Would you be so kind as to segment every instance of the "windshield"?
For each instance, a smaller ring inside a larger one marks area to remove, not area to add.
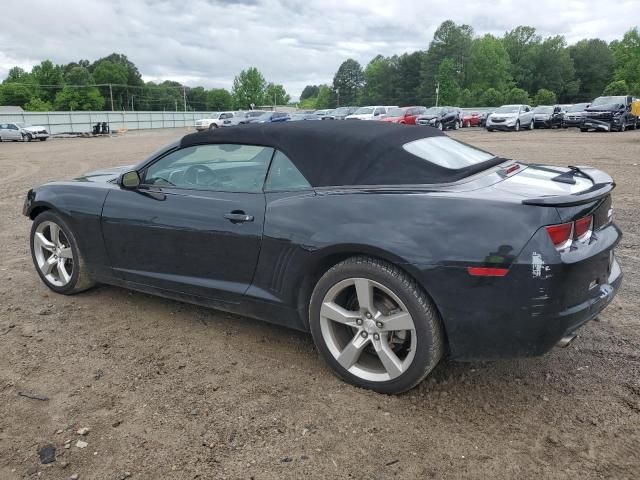
[[[606,105],[623,104],[626,102],[626,97],[622,96],[606,96],[604,97],[599,97],[595,99],[591,105],[593,107]]]
[[[269,112],[265,112],[267,113],[263,113],[256,117],[254,118],[261,120],[267,120],[271,119],[272,114]]]
[[[254,118],[259,117],[265,114],[265,112],[261,111],[250,111],[245,113],[246,118]]]
[[[580,112],[582,111],[590,105],[587,103],[579,103],[581,104],[576,104],[569,107],[568,106],[567,112]]]
[[[448,169],[458,170],[485,162],[495,158],[494,155],[466,144],[457,141],[445,136],[439,136],[420,139],[408,143],[402,146],[406,151],[420,158],[432,163]]]
[[[21,122],[15,122],[15,125],[21,128],[31,127],[31,125],[27,123]]]
[[[534,113],[538,113],[547,114],[553,113],[553,107],[549,106],[537,106],[533,111]]]
[[[400,108],[392,108],[385,114],[389,117],[400,117],[405,115],[406,109]]]
[[[424,115],[436,115],[438,114],[442,111],[442,107],[429,107],[424,113]]]
[[[372,108],[374,107],[362,107],[360,108],[359,108],[353,113],[357,115],[364,114],[372,114],[374,109]]]
[[[340,107],[333,111],[334,114],[339,115],[349,114],[352,110],[350,107]]]
[[[519,111],[519,106],[501,106],[494,111],[494,113],[518,113]]]

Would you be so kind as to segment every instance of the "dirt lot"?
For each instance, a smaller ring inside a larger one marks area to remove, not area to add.
[[[501,155],[526,161],[559,164],[588,164],[607,170],[619,182],[614,194],[615,218],[625,235],[617,253],[626,275],[620,294],[598,320],[586,326],[569,349],[556,349],[542,358],[468,364],[443,362],[425,382],[404,396],[389,397],[353,388],[338,381],[318,358],[309,336],[255,321],[111,287],[101,287],[74,297],[55,296],[40,282],[31,263],[28,245],[29,221],[20,215],[26,189],[49,180],[68,178],[98,167],[132,163],[184,132],[177,130],[131,133],[116,138],[51,140],[45,143],[0,143],[0,340],[0,478],[65,479],[76,473],[80,479],[133,479],[286,478],[581,478],[640,478],[640,131],[605,134],[581,134],[577,130],[491,133],[472,128],[452,135]],[[37,449],[49,443],[57,448],[57,462],[42,466]],[[27,391],[48,397],[45,401],[18,395]],[[91,428],[85,437],[75,433],[81,427]],[[89,444],[85,449],[75,446],[79,438]]]

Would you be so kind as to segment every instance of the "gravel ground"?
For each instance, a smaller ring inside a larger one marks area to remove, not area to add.
[[[598,319],[581,330],[578,339],[566,349],[555,349],[542,358],[476,363],[443,362],[427,380],[406,395],[391,397],[353,388],[337,380],[318,358],[309,336],[248,319],[111,287],[100,287],[70,298],[48,292],[32,267],[28,245],[29,221],[20,214],[26,189],[46,181],[68,178],[99,167],[132,163],[185,132],[177,129],[134,133],[112,138],[50,140],[46,143],[0,143],[0,246],[0,479],[36,477],[94,479],[297,478],[581,478],[640,478],[640,178],[640,131],[605,134],[581,134],[577,130],[491,133],[471,128],[451,135],[506,157],[560,165],[587,164],[607,170],[619,182],[614,194],[615,219],[625,233],[617,255],[626,275],[620,294]],[[56,462],[42,465],[37,451],[48,444],[56,448]],[[46,396],[46,401],[25,397],[19,393]],[[90,430],[84,436],[76,432],[85,426]]]

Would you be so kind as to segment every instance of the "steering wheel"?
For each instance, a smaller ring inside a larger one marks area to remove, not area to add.
[[[184,181],[192,185],[198,185],[198,180],[199,174],[211,174],[215,175],[214,171],[210,168],[205,165],[197,164],[188,167],[184,173]],[[212,181],[207,184],[213,183]]]

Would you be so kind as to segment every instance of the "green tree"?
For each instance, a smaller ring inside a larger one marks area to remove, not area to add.
[[[107,109],[111,110],[111,95],[113,99],[114,110],[123,110],[127,108],[129,103],[128,98],[126,85],[128,80],[128,72],[126,66],[106,59],[103,59],[93,64],[92,76],[97,84],[107,84],[112,85],[100,87],[103,96],[108,99]]]
[[[435,85],[440,74],[441,63],[447,59],[452,67],[447,65],[448,74],[453,76],[452,80],[459,86],[466,86],[467,69],[471,53],[471,47],[473,36],[473,30],[471,26],[463,24],[458,26],[450,19],[441,24],[435,32],[424,59],[420,76],[421,84],[419,89],[422,102],[428,105],[435,103]]]
[[[39,112],[48,111],[52,111],[52,103],[43,100],[38,97],[34,97],[23,107],[27,111]]]
[[[533,77],[533,84],[527,91],[536,91],[541,88],[543,88],[553,91],[562,100],[574,93],[570,91],[568,87],[574,79],[575,71],[572,60],[566,47],[566,42],[563,36],[546,37],[539,45],[535,47],[535,73]]]
[[[489,88],[494,88],[500,91],[506,91],[512,84],[510,59],[503,43],[492,35],[487,34],[484,37],[474,40],[471,47],[471,53],[468,71],[470,76],[473,80],[472,87],[475,91],[484,91]]]
[[[279,84],[269,83],[266,88],[265,93],[265,102],[271,104],[275,101],[275,105],[287,105],[291,98],[289,94],[288,95],[283,86]]]
[[[193,87],[186,90],[186,96],[188,107],[189,108],[194,111],[203,110],[207,110],[207,91],[203,87],[199,86],[197,87]]]
[[[14,67],[9,70],[7,77],[0,86],[0,105],[20,106],[24,107],[31,99],[37,95],[38,87],[32,75],[19,67]]]
[[[303,101],[308,98],[313,97],[317,97],[319,89],[319,85],[307,85],[303,90],[300,96],[300,101]]]
[[[421,70],[426,54],[422,50],[408,54],[400,55],[395,62],[397,71],[395,77],[396,97],[398,105],[416,105],[420,104],[420,98]]]
[[[536,32],[535,28],[528,26],[519,26],[504,35],[502,42],[510,59],[511,65],[511,76],[518,86],[526,90],[532,91],[534,83],[534,75],[536,71],[536,65],[537,47],[541,44],[542,38]]]
[[[475,99],[476,98],[469,89],[463,89],[460,94],[460,96],[458,101],[458,105],[462,107],[474,107],[479,105],[479,102],[476,102]]]
[[[124,54],[113,53],[108,56],[100,59],[93,63],[89,69],[92,74],[97,77],[95,74],[95,68],[103,62],[106,61],[122,67],[126,70],[126,80],[118,83],[122,83],[133,86],[141,86],[145,84],[138,69],[133,62],[130,61]],[[115,82],[104,82],[107,83],[117,83]],[[83,66],[88,67],[85,63]],[[79,62],[82,64],[82,60]]]
[[[207,110],[218,111],[231,110],[233,107],[233,98],[230,92],[223,88],[219,88],[215,89],[212,89],[207,92]]]
[[[533,100],[534,105],[555,105],[557,102],[556,95],[552,91],[545,89],[539,89],[536,94]]]
[[[58,65],[54,65],[51,61],[45,60],[38,65],[34,66],[31,72],[31,75],[33,82],[42,87],[38,89],[39,98],[49,102],[53,101],[58,90],[55,88],[50,88],[50,86],[62,86],[64,82],[64,75],[63,68]]]
[[[439,86],[439,105],[456,105],[460,96],[461,90],[457,80],[458,77],[456,67],[452,59],[448,59],[443,60],[439,67],[436,79]]]
[[[494,88],[489,88],[482,94],[481,98],[481,102],[482,106],[493,107],[500,106],[503,102],[503,95],[499,91]]]
[[[584,39],[569,47],[569,53],[574,65],[576,78],[580,80],[577,92],[573,100],[582,101],[590,101],[601,94],[606,85],[612,80],[613,74],[614,59],[612,50],[605,41],[598,39]]]
[[[529,94],[524,90],[520,88],[514,87],[508,91],[505,97],[505,102],[508,104],[529,104],[530,102]]]
[[[621,41],[612,42],[611,47],[615,62],[614,80],[625,80],[630,90],[626,93],[631,93],[640,95],[640,34],[637,27],[635,27],[625,33]]]
[[[601,95],[608,96],[614,96],[629,95],[629,88],[627,83],[623,80],[619,80],[609,83],[604,89]]]
[[[62,110],[100,110],[104,107],[105,101],[98,88],[94,86],[95,82],[87,67],[77,66],[72,68],[65,74],[65,80],[69,83],[62,90],[57,93],[53,104],[55,109]]]
[[[332,96],[332,92],[331,88],[327,85],[320,85],[319,87],[318,96],[316,97],[315,108],[318,109],[326,109],[331,107],[333,103]]]
[[[250,108],[251,104],[258,106],[263,104],[265,95],[266,82],[262,74],[254,67],[250,67],[249,69],[241,71],[239,75],[235,77],[233,83],[232,94],[235,104],[240,108]]]
[[[303,110],[315,110],[316,108],[317,100],[317,96],[312,96],[314,97],[308,97],[303,100],[302,100],[297,104],[297,108]],[[331,98],[328,99],[331,100]]]
[[[364,69],[364,77],[365,83],[362,90],[361,100],[363,104],[382,105],[391,105],[397,103],[396,84],[397,86],[397,68],[396,64],[397,58],[388,58],[378,54]]]
[[[364,75],[361,67],[359,63],[352,59],[348,59],[341,64],[336,73],[333,80],[333,91],[339,101],[339,105],[357,105],[364,83]],[[319,91],[318,97],[321,96]]]

